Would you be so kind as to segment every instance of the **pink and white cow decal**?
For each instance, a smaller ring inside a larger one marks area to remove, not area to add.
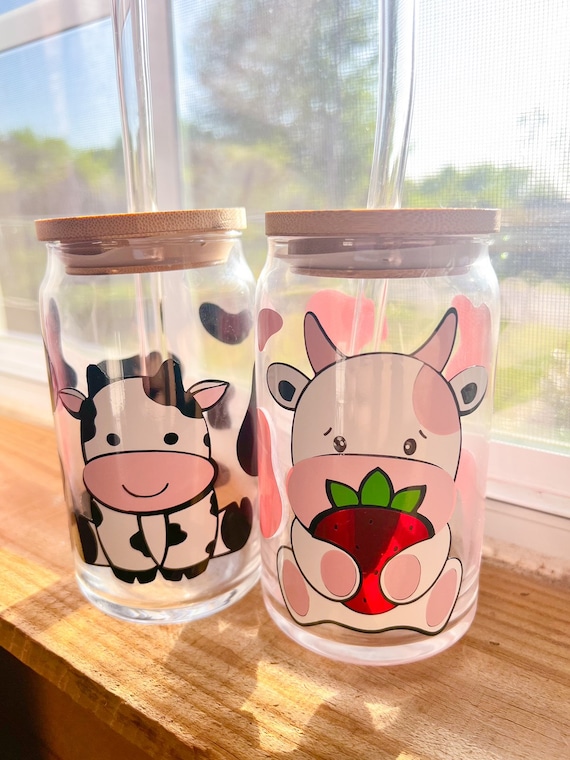
[[[315,376],[311,379],[289,364],[275,363],[268,366],[267,383],[272,396],[281,407],[294,411],[292,430],[292,465],[285,487],[294,516],[289,545],[280,547],[277,557],[277,571],[283,597],[291,616],[302,626],[330,621],[358,631],[373,632],[402,628],[433,635],[444,628],[456,603],[463,575],[460,559],[450,556],[451,532],[449,524],[457,499],[455,480],[461,452],[461,417],[475,411],[485,396],[488,374],[483,366],[465,368],[448,381],[442,374],[451,354],[457,329],[457,311],[452,308],[447,312],[429,339],[411,355],[375,352],[346,357],[331,342],[314,313],[306,313],[304,329],[306,351]]]
[[[196,577],[205,571],[211,558],[241,549],[249,537],[252,515],[251,504],[247,498],[219,510],[213,485],[218,471],[216,462],[212,459],[208,429],[203,413],[218,404],[228,388],[228,383],[215,380],[200,381],[185,391],[178,362],[168,359],[153,376],[135,376],[113,381],[98,366],[90,365],[87,370],[88,396],[73,388],[62,389],[58,395],[67,411],[81,422],[81,441],[84,460],[83,480],[91,499],[91,519],[76,512],[75,517],[84,558],[88,564],[109,566],[117,578],[128,583],[150,583],[159,572],[168,581]]]

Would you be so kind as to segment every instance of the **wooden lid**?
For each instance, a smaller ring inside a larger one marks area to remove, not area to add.
[[[500,211],[495,209],[418,209],[406,208],[404,209],[359,209],[279,211],[265,213],[266,234],[270,236],[325,235],[352,235],[373,234],[398,236],[419,234],[434,235],[458,235],[487,234],[500,231]]]
[[[158,236],[162,234],[207,232],[241,230],[246,228],[246,216],[244,208],[220,208],[216,209],[194,209],[190,210],[145,212],[89,216],[40,219],[35,222],[37,240],[68,242],[106,239],[111,238],[132,238]]]

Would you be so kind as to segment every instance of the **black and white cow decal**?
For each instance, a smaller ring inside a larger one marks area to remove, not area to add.
[[[291,616],[302,626],[331,622],[359,631],[378,632],[402,628],[435,635],[445,627],[457,600],[462,578],[462,563],[452,555],[450,522],[458,499],[456,480],[462,445],[461,418],[477,410],[487,389],[487,371],[482,365],[464,368],[448,381],[442,373],[452,354],[457,327],[457,311],[452,308],[446,313],[429,339],[411,355],[376,352],[345,356],[336,348],[313,313],[306,313],[304,329],[306,353],[315,375],[311,379],[290,364],[272,363],[267,370],[267,385],[276,403],[293,413],[291,454],[293,465],[284,483],[293,515],[289,545],[280,546],[277,557],[277,573],[283,597]]]
[[[110,567],[117,578],[128,583],[150,583],[159,572],[169,582],[196,577],[205,571],[211,558],[239,550],[246,544],[251,530],[252,508],[248,498],[219,510],[214,489],[218,468],[211,455],[210,437],[203,413],[218,404],[228,389],[228,382],[207,379],[184,390],[179,363],[171,359],[164,362],[153,376],[134,376],[112,381],[100,367],[90,364],[87,370],[88,396],[73,388],[61,389],[59,397],[66,410],[81,423],[81,440],[84,462],[83,480],[91,499],[91,517],[74,513],[86,563]]]

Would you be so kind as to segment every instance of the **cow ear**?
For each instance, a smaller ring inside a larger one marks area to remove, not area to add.
[[[474,366],[464,370],[456,375],[449,381],[454,393],[459,409],[459,414],[462,416],[467,415],[476,410],[481,403],[485,395],[488,381],[488,377],[486,369],[481,366]]]
[[[278,363],[272,363],[267,370],[267,382],[271,395],[281,407],[291,410],[295,409],[301,394],[309,382],[309,378],[297,369],[286,364]]]
[[[188,389],[203,411],[207,411],[216,405],[221,399],[229,386],[227,382],[215,380],[207,380],[195,384]]]
[[[81,406],[86,397],[79,391],[73,388],[65,388],[60,391],[58,395],[64,407],[74,418],[79,419]]]
[[[304,333],[307,356],[315,374],[319,373],[322,369],[346,358],[345,355],[336,348],[324,330],[316,315],[310,311],[306,313],[304,323]]]

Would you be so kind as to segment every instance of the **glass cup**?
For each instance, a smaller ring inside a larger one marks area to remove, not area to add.
[[[498,284],[488,256],[488,236],[498,229],[499,213],[493,210],[424,209],[273,212],[265,216],[270,251],[257,290],[257,361],[258,435],[263,594],[270,616],[285,633],[308,649],[338,660],[361,664],[392,664],[415,661],[442,651],[464,635],[475,615],[482,544],[485,489],[495,358],[499,325]]]
[[[98,608],[121,619],[164,623],[190,620],[215,612],[243,596],[258,578],[257,493],[253,387],[253,316],[254,280],[242,253],[239,230],[245,227],[244,209],[213,209],[41,220],[35,223],[39,239],[48,241],[48,266],[39,297],[55,424],[78,583],[84,595]]]

